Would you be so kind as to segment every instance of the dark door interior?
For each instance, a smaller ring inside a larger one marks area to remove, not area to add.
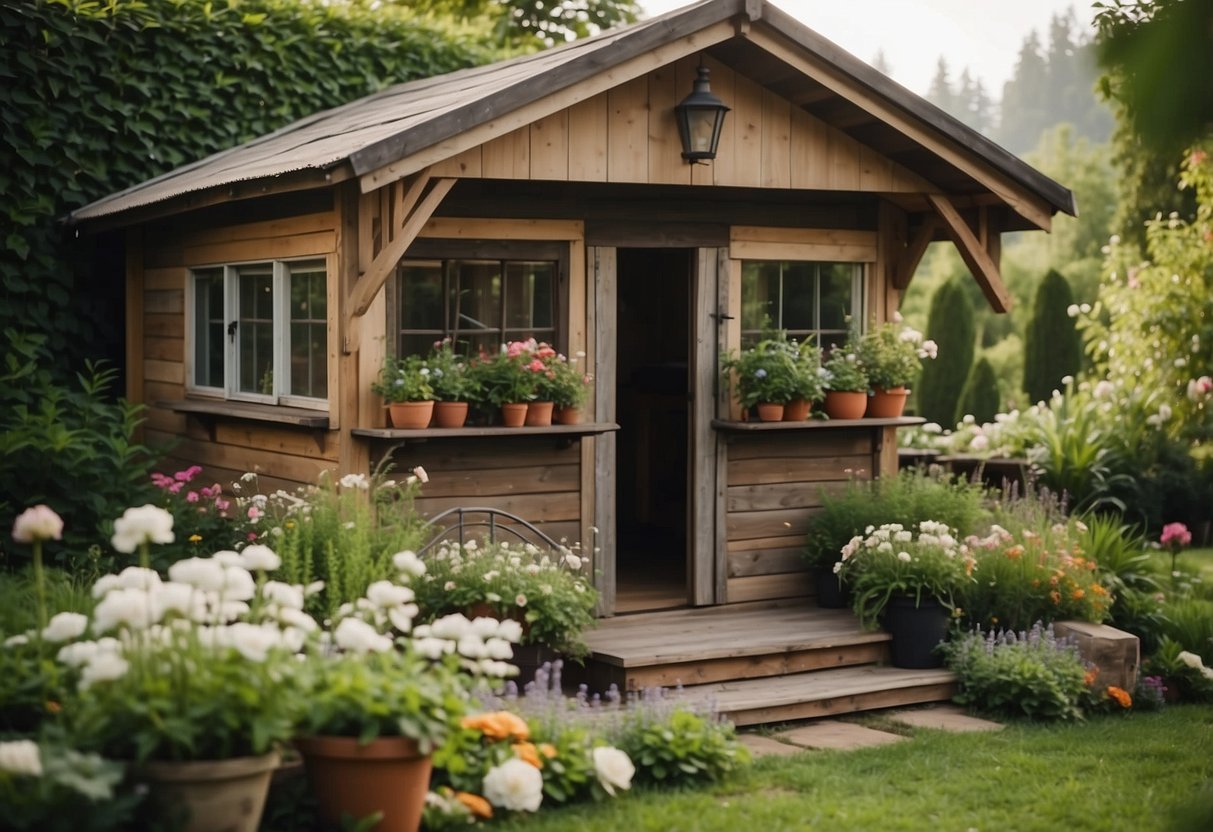
[[[619,249],[617,264],[618,292],[616,392],[617,420],[621,427],[617,440],[617,613],[682,606],[687,603],[687,490],[689,413],[688,378],[690,287],[693,251],[684,249]]]

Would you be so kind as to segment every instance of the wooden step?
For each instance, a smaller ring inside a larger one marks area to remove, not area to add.
[[[710,701],[718,712],[740,726],[779,722],[948,700],[955,694],[955,676],[944,669],[912,670],[878,666],[864,666],[793,674],[780,677],[741,680],[684,687],[680,695],[694,702]]]
[[[623,689],[688,685],[777,676],[816,670],[869,664],[887,660],[889,636],[885,633],[863,631],[850,611],[821,609],[802,603],[783,605],[744,605],[680,610],[605,619],[586,637],[592,652],[587,680],[594,689],[603,689],[613,683]]]

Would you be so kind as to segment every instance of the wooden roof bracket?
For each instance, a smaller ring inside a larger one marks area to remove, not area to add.
[[[941,194],[927,193],[926,197],[934,208],[948,236],[952,240],[966,265],[977,281],[992,309],[998,313],[1007,313],[1012,305],[1012,299],[1002,280],[998,266],[990,252],[998,250],[994,242],[999,235],[991,229],[988,214],[981,223],[988,243],[984,245],[962,217],[949,198]]]
[[[367,311],[400,260],[456,182],[454,178],[431,179],[428,170],[418,175],[411,184],[403,199],[402,223],[389,243],[380,250],[364,273],[359,276],[350,293],[346,331],[350,341],[356,341],[359,330],[356,323]],[[345,346],[348,351],[356,350],[356,344],[350,343]]]
[[[930,242],[932,242],[940,226],[939,222],[936,217],[928,215],[924,218],[914,234],[896,259],[893,281],[893,288],[899,291],[905,291],[908,287],[915,272]]]

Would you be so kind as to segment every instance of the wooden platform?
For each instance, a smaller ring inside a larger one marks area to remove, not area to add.
[[[625,615],[603,620],[587,637],[592,653],[586,669],[589,686],[600,691],[613,683],[624,689],[683,686],[684,696],[713,700],[720,711],[742,726],[950,699],[955,689],[952,675],[945,670],[904,670],[887,667],[889,634],[862,630],[850,611],[815,608],[810,598],[780,604],[745,604]]]

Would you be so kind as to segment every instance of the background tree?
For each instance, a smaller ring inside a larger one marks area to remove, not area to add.
[[[983,355],[974,365],[961,393],[953,420],[953,424],[959,423],[966,415],[972,415],[978,424],[990,423],[999,411],[1001,403],[998,381],[991,363]]]
[[[1025,347],[1023,389],[1032,403],[1049,399],[1053,390],[1064,388],[1063,377],[1077,375],[1082,361],[1081,343],[1073,314],[1074,299],[1068,282],[1059,272],[1050,269],[1038,288],[1033,306],[1033,315],[1025,336]]]
[[[971,302],[964,286],[959,280],[950,280],[939,288],[932,298],[926,333],[926,337],[936,341],[938,348],[938,358],[925,363],[917,391],[917,413],[926,419],[947,426],[952,425],[963,382],[968,377],[973,360],[976,336]]]
[[[587,36],[618,25],[636,21],[641,6],[634,0],[388,0],[392,3],[419,11],[467,21],[480,18],[492,21],[492,27],[501,41],[524,46],[550,45]],[[381,0],[357,0],[373,8],[381,4]]]

